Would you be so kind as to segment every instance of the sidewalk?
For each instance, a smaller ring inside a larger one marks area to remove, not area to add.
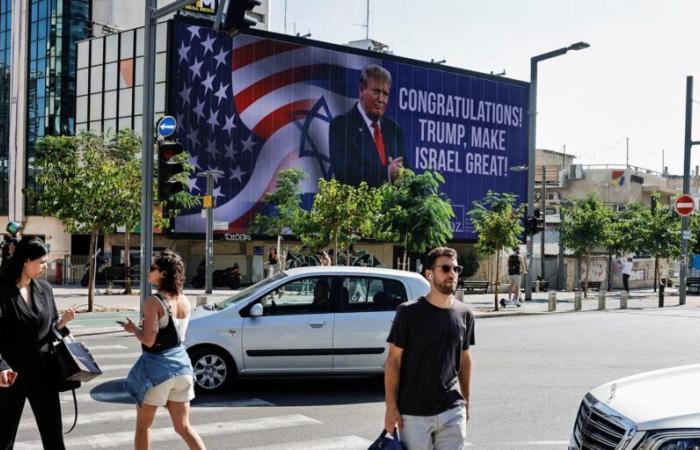
[[[133,320],[138,320],[140,298],[136,289],[133,295],[114,294],[106,295],[104,288],[98,288],[94,300],[93,313],[87,313],[87,289],[82,287],[54,287],[54,295],[58,309],[76,308],[79,313],[70,327],[76,335],[111,333],[121,331],[121,327],[114,322],[129,317]],[[494,293],[465,295],[463,301],[469,305],[477,318],[487,318],[546,314],[569,313],[574,312],[574,292],[557,292],[556,312],[548,312],[548,292],[533,293],[532,301],[524,302],[521,307],[510,306],[494,311]],[[652,289],[631,291],[628,302],[628,309],[641,309],[658,308],[658,293],[654,293]],[[590,291],[587,299],[582,300],[582,311],[594,311],[598,309],[598,292]],[[664,308],[678,307],[679,299],[677,289],[672,288],[665,291]],[[224,300],[236,292],[231,290],[214,290],[212,294],[206,295],[208,304]],[[613,291],[606,294],[606,310],[618,309],[620,304],[620,291]],[[194,305],[198,296],[205,295],[201,289],[186,289],[185,293]],[[688,295],[685,307],[700,307],[700,296]],[[503,293],[498,298],[507,298],[507,294]],[[114,289],[113,292],[119,292],[123,289]]]
[[[552,314],[568,312],[574,312],[574,292],[568,291],[562,292],[556,291],[556,311],[548,312],[548,292],[533,293],[531,301],[524,301],[524,294],[521,294],[522,307],[509,306],[502,308],[499,303],[499,311],[494,311],[494,293],[486,294],[465,295],[463,301],[469,305],[477,318],[486,318],[519,315]],[[653,289],[631,290],[628,301],[628,310],[658,308],[658,292],[654,292]],[[686,306],[679,306],[678,288],[666,288],[664,296],[664,308],[675,307],[700,307],[700,296],[694,295],[686,295]],[[588,298],[582,299],[582,311],[598,311],[598,291],[588,291]],[[606,292],[606,310],[612,310],[619,309],[621,291]],[[507,293],[500,293],[498,299],[507,298]]]

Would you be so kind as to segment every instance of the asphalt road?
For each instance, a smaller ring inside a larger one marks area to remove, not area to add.
[[[472,419],[468,425],[468,441],[473,449],[530,449],[565,448],[580,399],[589,389],[608,380],[643,371],[698,362],[699,308],[669,308],[664,309],[569,313],[551,315],[481,319],[477,321],[474,369]],[[383,389],[380,379],[355,379],[249,380],[240,382],[234,391],[220,396],[202,396],[193,405],[193,422],[210,449],[315,450],[366,449],[381,429],[383,420]],[[105,371],[105,375],[79,390],[80,416],[77,429],[65,437],[67,448],[132,448],[134,407],[120,385],[139,351],[135,338],[120,333],[83,337]],[[153,435],[155,449],[186,448],[171,430],[167,415],[158,416]],[[15,449],[42,448],[28,404]],[[70,394],[62,394],[65,421],[72,421],[73,408]]]

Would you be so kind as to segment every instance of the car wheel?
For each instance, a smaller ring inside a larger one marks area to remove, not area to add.
[[[224,391],[230,384],[236,374],[236,369],[235,364],[230,356],[224,350],[214,347],[201,347],[196,348],[189,352],[194,372],[195,387],[198,392],[203,393],[218,393]]]

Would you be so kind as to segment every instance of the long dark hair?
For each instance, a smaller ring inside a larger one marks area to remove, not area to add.
[[[16,244],[14,252],[10,258],[9,263],[5,266],[0,274],[0,284],[4,287],[8,287],[15,286],[19,279],[22,273],[24,265],[27,261],[32,261],[40,258],[48,254],[48,250],[42,239],[35,237],[24,237]]]
[[[178,254],[167,249],[158,255],[152,263],[157,266],[159,270],[165,273],[157,290],[173,295],[179,295],[183,290],[185,278],[185,272],[183,260]]]

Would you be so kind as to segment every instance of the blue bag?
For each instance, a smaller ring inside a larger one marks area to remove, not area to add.
[[[380,435],[369,448],[368,450],[407,450],[405,446],[400,442],[398,431],[396,430],[391,435],[384,429]]]

